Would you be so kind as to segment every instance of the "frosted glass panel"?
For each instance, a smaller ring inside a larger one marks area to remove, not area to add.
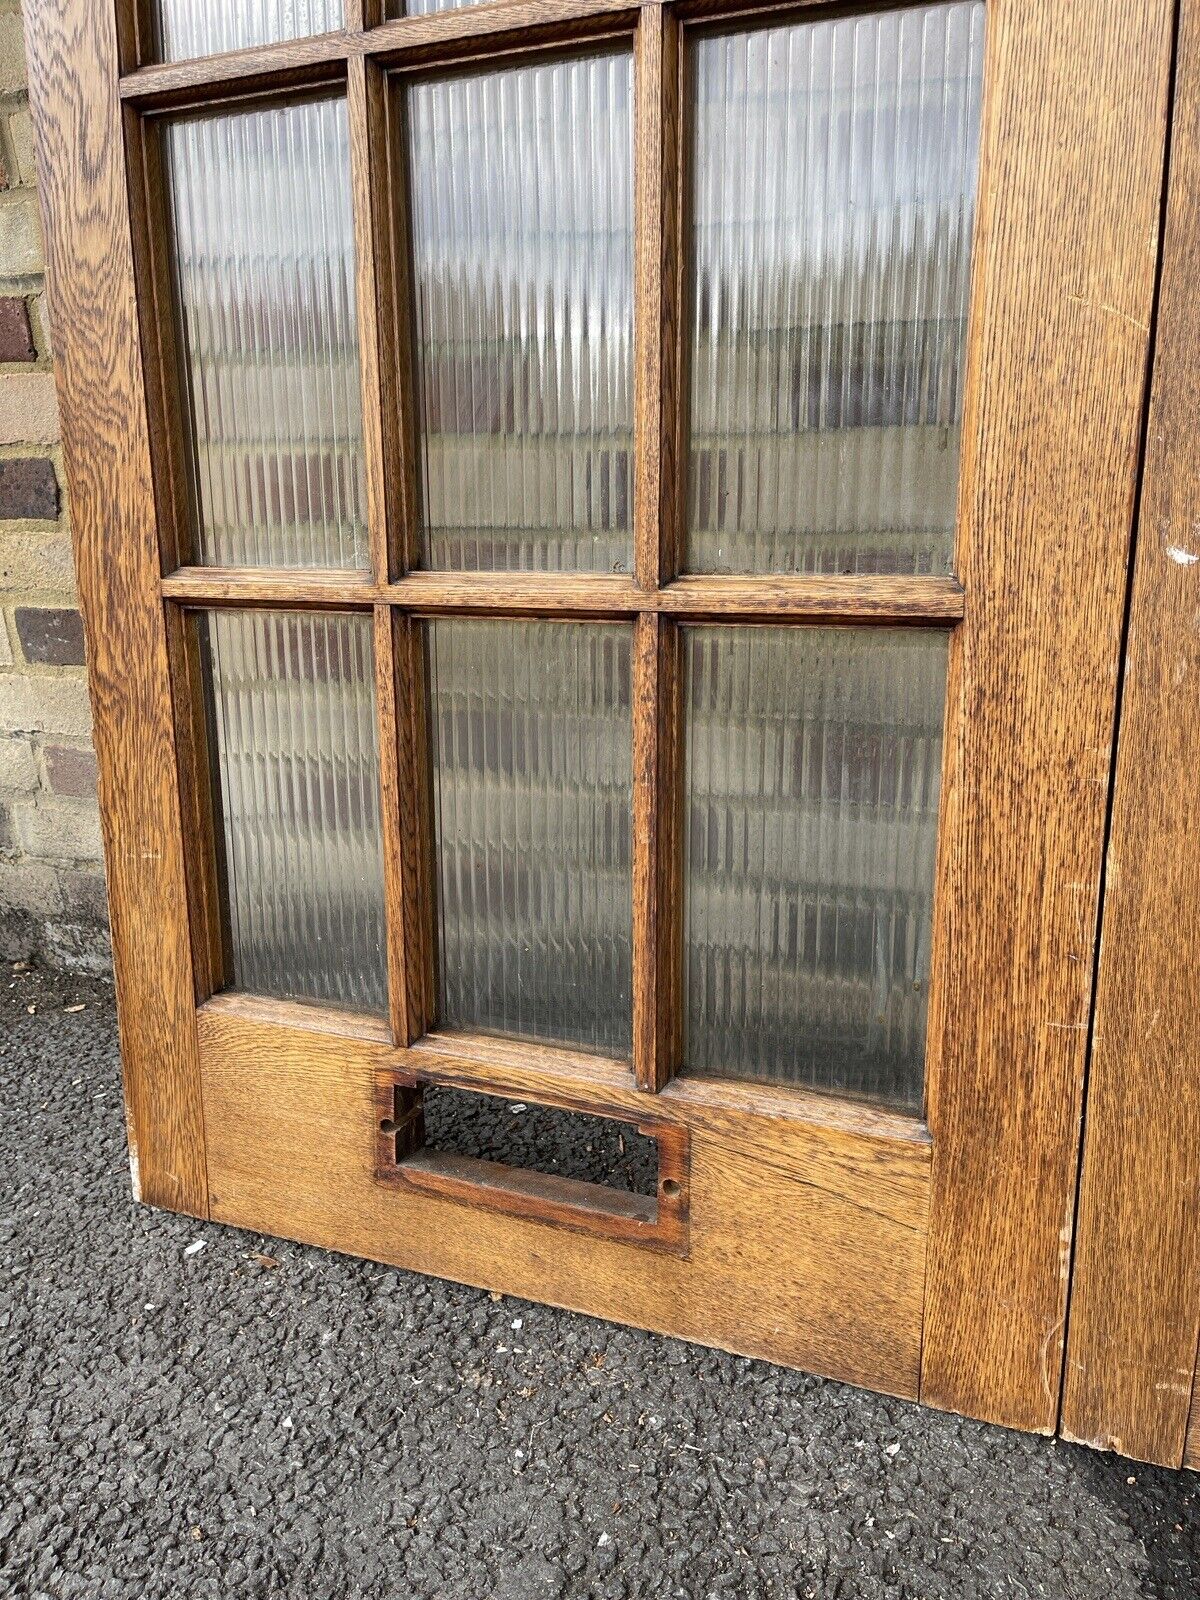
[[[630,57],[623,53],[419,83],[409,93],[421,493],[425,562],[439,568],[622,570],[631,567],[632,126]]]
[[[344,0],[158,0],[160,60],[171,61],[198,57],[337,30],[345,26]]]
[[[703,38],[694,47],[695,134],[688,489],[689,567],[696,571],[945,572],[950,566],[958,474],[971,241],[977,182],[984,33],[983,0],[963,0]]]
[[[217,791],[222,866],[231,944],[233,986],[241,990],[383,1012],[386,993],[385,934],[371,620],[364,616],[219,611],[199,619],[208,674],[210,738]]]
[[[326,100],[180,120],[167,125],[165,139],[173,222],[175,278],[193,493],[201,561],[229,566],[364,567],[368,561],[354,278],[347,111],[344,99]]]
[[[685,1064],[692,1073],[766,1080],[848,1093],[915,1110],[921,1102],[947,648],[946,634],[908,630],[699,627],[685,631],[686,694]]]
[[[621,1056],[631,1051],[631,777],[630,632],[622,626],[563,623],[436,620],[427,626],[440,939],[441,1021],[446,1025],[570,1043]]]

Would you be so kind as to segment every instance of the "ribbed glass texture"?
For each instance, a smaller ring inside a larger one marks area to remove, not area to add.
[[[913,630],[699,627],[686,630],[685,1059],[687,1071],[834,1090],[913,1110],[921,1103],[947,648],[945,634]]]
[[[481,3],[484,0],[408,0],[407,5],[404,0],[388,0],[386,14],[389,19],[407,16],[417,16],[461,8]]]
[[[425,561],[430,567],[472,570],[629,570],[631,566],[632,129],[630,56],[619,53],[419,83],[408,91],[421,493]]]
[[[923,573],[949,570],[955,521],[972,236],[977,182],[985,7],[981,0],[955,1],[702,38],[694,45],[694,167],[687,566],[696,571]]]
[[[627,1055],[631,1047],[631,642],[628,628],[614,625],[445,619],[428,624],[429,686],[440,935],[441,1023],[576,1045],[613,1055]]]
[[[231,943],[233,986],[241,990],[382,1013],[386,996],[385,925],[379,804],[379,753],[374,711],[372,627],[368,617],[333,614],[217,611],[201,618],[201,637],[208,668],[209,735],[220,822],[221,864]]]
[[[345,0],[158,0],[159,58],[165,61],[183,60],[337,30],[345,26]]]
[[[344,99],[325,99],[172,121],[164,132],[173,222],[174,267],[181,361],[199,560],[221,566],[364,567],[368,560],[355,299],[347,110]]]

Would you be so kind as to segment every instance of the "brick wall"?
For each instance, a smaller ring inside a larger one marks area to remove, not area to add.
[[[16,0],[0,0],[0,958],[39,957],[57,964],[96,969],[108,966],[105,899],[81,621],[76,598],[43,283],[43,253],[39,223],[20,14]]]

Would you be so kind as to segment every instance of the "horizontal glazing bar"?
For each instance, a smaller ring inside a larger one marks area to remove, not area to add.
[[[366,608],[381,602],[413,614],[483,614],[588,618],[626,617],[657,612],[688,620],[846,621],[900,625],[952,625],[963,617],[966,599],[961,584],[953,577],[798,576],[681,578],[656,591],[640,591],[630,578],[552,573],[414,573],[388,585],[376,585],[365,576],[331,571],[290,572],[186,567],[161,580],[163,599],[190,605]]]
[[[121,77],[119,89],[122,100],[150,112],[209,101],[226,92],[238,94],[303,87],[345,78],[347,59],[362,54],[386,66],[424,68],[507,50],[584,42],[630,34],[636,24],[640,0],[497,0],[497,3],[394,20],[363,33],[341,31],[187,61],[143,66]]]
[[[793,619],[803,621],[848,619],[856,622],[927,623],[944,625],[962,619],[966,598],[961,583],[954,577],[882,577],[857,575],[714,576],[679,577],[652,596],[653,608],[663,613],[690,619]]]

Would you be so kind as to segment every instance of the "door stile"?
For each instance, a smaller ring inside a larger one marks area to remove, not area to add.
[[[1200,544],[1196,530],[1200,479],[1194,441],[1200,409],[1200,324],[1195,297],[1195,263],[1200,237],[1200,6],[1186,0],[1181,7],[1158,310],[1107,862],[1063,1401],[1063,1431],[1071,1438],[1172,1467],[1200,1464],[1200,1411],[1192,1397],[1200,1310],[1200,1073],[1200,794],[1200,726],[1195,713]]]
[[[1172,33],[1172,0],[1088,0],[1068,8],[1029,0],[989,10],[982,149],[956,564],[966,591],[966,614],[951,643],[927,1074],[933,1170],[921,1396],[932,1404],[1034,1431],[1052,1432],[1057,1415],[1108,771],[1155,273]]]
[[[187,892],[168,647],[159,587],[160,561],[120,103],[115,15],[111,0],[63,0],[28,8],[25,27],[52,321],[69,335],[56,344],[56,376],[66,465],[72,488],[73,544],[86,633],[134,1190],[144,1201],[205,1217],[209,1209]]]

